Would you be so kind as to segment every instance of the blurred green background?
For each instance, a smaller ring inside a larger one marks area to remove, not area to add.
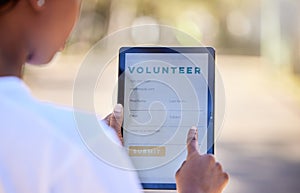
[[[96,0],[84,0],[83,4],[81,16],[77,27],[69,43],[72,48],[72,52],[76,50],[82,53],[82,49],[87,49],[104,36],[122,28],[140,24],[159,24],[171,26],[183,31],[189,34],[200,41],[204,45],[210,45],[217,49],[219,54],[253,55],[266,57],[277,65],[289,65],[296,72],[300,73],[299,64],[299,27],[299,1],[295,0],[215,0],[208,1],[194,0],[114,0],[110,1]]]
[[[226,114],[221,130],[217,137],[216,148],[216,156],[231,176],[230,183],[224,192],[263,193],[299,193],[300,186],[300,78],[300,0],[150,0],[83,0],[81,15],[64,52],[49,65],[44,67],[25,66],[24,79],[30,86],[34,95],[40,99],[68,106],[72,106],[74,80],[86,54],[93,45],[102,38],[124,28],[146,24],[157,24],[171,26],[188,34],[201,42],[203,46],[210,46],[215,47],[217,54],[217,68],[221,75],[225,90]],[[100,94],[96,97],[99,101],[95,103],[97,113],[103,116],[111,111],[115,80],[117,76],[117,62],[113,62],[112,69],[108,69],[109,74],[103,80]],[[182,46],[191,44],[184,39],[177,37]],[[170,34],[160,34],[160,36],[167,36]]]

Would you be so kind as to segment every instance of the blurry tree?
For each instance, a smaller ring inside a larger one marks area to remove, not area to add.
[[[111,1],[109,0],[86,0],[82,2],[81,14],[79,20],[76,27],[69,40],[68,45],[67,51],[74,53],[84,53],[96,42],[100,39],[107,34],[109,22]]]
[[[93,44],[104,36],[121,29],[139,24],[150,22],[174,27],[192,36],[197,39],[204,45],[216,47],[218,49],[218,53],[252,55],[264,55],[271,59],[281,58],[278,63],[283,64],[292,62],[294,71],[300,72],[299,55],[299,35],[300,16],[299,13],[300,1],[294,0],[218,0],[203,1],[199,0],[161,0],[157,1],[153,0],[84,0],[81,15],[78,25],[69,43],[71,45],[69,48],[73,53],[87,51]],[[183,40],[182,45],[186,45]]]

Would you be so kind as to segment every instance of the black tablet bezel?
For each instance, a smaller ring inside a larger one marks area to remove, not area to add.
[[[209,57],[208,58],[208,116],[207,125],[208,123],[207,140],[207,147],[211,147],[207,151],[208,154],[215,154],[214,139],[214,131],[215,109],[215,50],[211,47],[122,47],[119,51],[119,69],[118,73],[119,77],[118,86],[118,103],[124,105],[124,76],[122,76],[125,70],[125,57],[127,53],[207,53]],[[176,184],[170,183],[140,183],[144,189],[168,189],[172,190],[176,189]]]

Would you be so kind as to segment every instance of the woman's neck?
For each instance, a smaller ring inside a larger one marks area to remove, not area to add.
[[[21,78],[22,76],[23,66],[26,61],[26,54],[22,53],[23,52],[18,49],[16,50],[6,48],[6,50],[5,50],[2,48],[1,47],[3,44],[0,46],[0,76],[15,76]]]
[[[11,29],[17,27],[10,24],[8,25],[3,25],[3,24],[0,20],[1,27],[3,27],[0,32],[0,76],[16,76],[21,78],[22,74],[23,65],[26,63],[28,54],[26,50],[24,45],[25,45],[23,40],[22,42],[22,34],[16,30]]]

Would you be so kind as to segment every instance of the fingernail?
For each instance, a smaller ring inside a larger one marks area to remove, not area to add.
[[[123,109],[123,106],[121,104],[117,104],[114,109],[114,112],[117,113],[121,113]]]
[[[197,140],[197,136],[198,138],[197,134],[197,130],[198,132],[197,127],[193,126],[192,125],[191,130],[194,130],[194,138],[193,136],[192,140]]]
[[[193,126],[192,125],[191,130],[193,130],[197,131],[197,127]]]

